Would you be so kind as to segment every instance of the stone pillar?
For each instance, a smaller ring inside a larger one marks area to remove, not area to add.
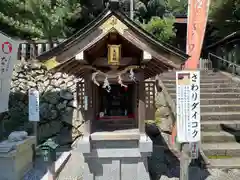
[[[93,116],[93,107],[92,103],[93,93],[92,82],[90,76],[89,72],[88,74],[87,72],[85,75],[85,90],[84,104],[85,116],[84,131],[84,135],[88,135],[88,136],[90,135],[92,130],[91,128],[91,124],[93,119],[92,120]],[[87,105],[85,102],[86,102],[85,98],[87,98]]]
[[[84,109],[84,134],[83,138],[78,140],[77,145],[77,146],[81,153],[89,153],[91,152],[90,135],[92,132],[92,128],[91,128],[94,115],[92,101],[93,90],[92,87],[92,82],[90,77],[90,73],[86,72],[84,76],[84,85],[85,91],[84,103],[83,111]],[[86,99],[87,97],[87,101]]]
[[[139,144],[139,148],[140,152],[152,152],[153,148],[153,145],[151,139],[146,135],[145,130],[146,111],[146,106],[145,101],[146,97],[145,88],[144,75],[143,70],[140,75],[139,84],[139,92],[138,109],[138,126],[140,135]]]
[[[143,72],[141,72],[139,82],[138,95],[139,93],[138,106],[138,126],[140,134],[144,134],[145,132],[145,122],[144,122],[146,117],[146,113],[145,96],[145,88]]]

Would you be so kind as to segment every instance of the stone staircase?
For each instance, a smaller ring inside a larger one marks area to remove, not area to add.
[[[125,129],[136,129],[137,127],[136,121],[134,119],[130,118],[126,119],[114,119],[106,120],[108,119],[104,120],[96,120],[96,123],[97,129],[101,131],[101,130],[110,131]]]
[[[201,127],[202,141],[201,147],[204,153],[208,158],[211,167],[226,168],[240,168],[240,81],[233,81],[231,77],[226,75],[221,72],[214,72],[210,71],[201,71],[200,83],[201,89]],[[168,72],[161,75],[160,76],[161,83],[164,85],[163,89],[170,95],[171,99],[175,102],[176,95],[175,72]]]

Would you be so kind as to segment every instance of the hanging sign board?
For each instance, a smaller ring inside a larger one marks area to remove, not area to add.
[[[200,120],[200,72],[198,71],[179,71],[177,72],[176,73],[176,94],[177,126],[177,138],[178,142],[182,143],[187,142],[197,142],[201,140],[200,127],[201,127]]]
[[[0,106],[0,113],[8,111],[8,105],[10,89],[11,85],[11,81],[14,65],[16,64],[17,60],[17,54],[18,50],[19,42],[13,40],[4,34],[0,32],[0,97],[1,101]]]
[[[120,64],[121,50],[121,45],[108,45],[108,64],[111,65],[118,65]]]
[[[35,89],[33,88],[29,90],[29,121],[40,121],[39,112],[39,92]]]

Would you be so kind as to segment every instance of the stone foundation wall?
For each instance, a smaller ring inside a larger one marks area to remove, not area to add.
[[[54,136],[62,141],[69,141],[81,135],[82,123],[81,112],[78,119],[77,114],[76,87],[76,83],[82,80],[59,72],[53,74],[47,71],[38,63],[30,63],[22,62],[16,66],[13,73],[9,103],[9,112],[5,113],[3,118],[1,121],[1,130],[6,137],[12,130],[25,130],[30,133],[32,133],[32,124],[28,120],[28,90],[31,88],[38,88],[40,95],[40,120],[38,129],[39,139],[41,141],[49,137],[53,137]],[[63,138],[59,138],[57,137],[65,137]]]
[[[165,132],[171,132],[173,124],[173,118],[172,114],[171,109],[168,104],[164,93],[164,89],[162,89],[158,83],[158,81],[157,80],[157,85],[158,87],[156,91],[155,98],[156,112],[155,121],[160,124],[158,124],[161,130]]]

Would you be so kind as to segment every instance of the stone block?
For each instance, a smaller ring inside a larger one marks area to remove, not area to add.
[[[83,137],[78,139],[76,143],[77,149],[79,151],[82,153],[90,153],[91,151],[90,137],[88,136],[83,136]]]
[[[153,150],[153,145],[152,141],[149,137],[145,135],[141,135],[140,137],[139,144],[139,151],[142,153],[149,153],[150,151],[150,154]]]
[[[9,180],[21,180],[26,172],[32,167],[33,153],[33,146],[36,142],[36,138],[32,136],[28,137],[24,140],[16,142],[9,142],[9,143],[6,141],[1,144],[2,148],[4,143],[8,147],[10,151],[3,152],[2,150],[0,153],[0,179]]]
[[[99,180],[130,180],[128,179],[135,180],[150,180],[147,161],[148,157],[152,151],[152,141],[147,139],[146,135],[142,135],[142,138],[133,140],[134,139],[126,140],[108,140],[109,144],[110,145],[104,146],[104,140],[90,140],[91,144],[94,144],[92,149],[90,153],[83,153],[84,159],[84,180],[94,180],[92,179]],[[144,152],[139,151],[141,147]]]

